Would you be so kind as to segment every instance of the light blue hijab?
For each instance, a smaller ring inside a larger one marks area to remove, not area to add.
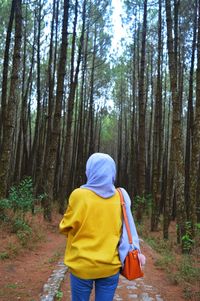
[[[116,189],[114,185],[115,180],[116,176],[116,165],[114,161],[108,154],[100,153],[95,153],[90,156],[86,164],[86,169],[87,183],[81,186],[81,188],[86,188],[93,191],[98,195],[104,198],[110,198],[116,193]],[[140,249],[138,236],[134,221],[131,210],[131,201],[129,196],[125,189],[121,188],[125,203],[127,215],[132,236],[133,243],[132,247],[129,243],[128,237],[124,221],[123,223],[122,232],[119,243],[118,248],[120,260],[123,266],[123,264],[126,256],[129,251],[134,248]]]
[[[93,191],[98,195],[104,198],[108,198],[112,197],[115,193],[116,192],[115,188],[114,183],[116,176],[116,166],[114,161],[108,154],[100,153],[95,153],[91,155],[87,161],[86,165],[86,169],[87,183],[81,186],[81,188],[85,188],[89,189]]]

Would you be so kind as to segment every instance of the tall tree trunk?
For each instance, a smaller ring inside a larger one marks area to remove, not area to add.
[[[79,161],[77,166],[76,177],[77,181],[75,182],[75,186],[77,187],[82,183],[84,182],[85,172],[84,168],[86,159],[85,156],[85,149],[86,149],[85,145],[86,137],[85,133],[86,121],[86,112],[85,108],[86,104],[86,98],[85,94],[86,88],[85,89],[86,83],[85,84],[87,69],[88,49],[88,27],[87,25],[86,32],[86,37],[84,43],[85,46],[84,49],[82,68],[81,82],[80,91],[80,95],[79,99],[80,103],[79,108],[79,115],[78,120],[79,118],[78,127],[78,138],[77,145],[78,143],[77,149],[78,147],[77,153],[77,157]]]
[[[190,192],[189,199],[190,197],[189,216],[189,220],[191,223],[192,235],[194,238],[195,232],[195,225],[197,221],[197,206],[199,206],[200,202],[200,195],[196,192],[198,192],[199,168],[200,158],[199,152],[200,146],[200,0],[198,2],[198,27],[197,50],[197,59],[196,82],[196,97],[195,118],[193,127],[192,148],[192,157],[190,175]]]
[[[144,0],[144,6],[143,23],[142,38],[141,59],[140,66],[139,87],[139,96],[138,100],[139,104],[139,129],[138,138],[139,136],[138,143],[138,152],[139,156],[138,160],[139,166],[138,174],[139,178],[139,185],[138,192],[140,197],[143,198],[145,193],[145,89],[144,85],[145,67],[146,44],[147,19],[147,0]],[[140,223],[142,219],[142,217],[143,206],[140,202],[137,212],[137,219]]]
[[[16,8],[16,0],[13,0],[11,5],[11,9],[9,21],[7,30],[6,41],[5,49],[4,53],[3,72],[2,88],[1,99],[0,118],[0,148],[1,146],[3,134],[3,128],[5,123],[6,117],[7,96],[8,77],[9,57],[10,48],[11,40],[11,36],[14,18],[14,16]]]
[[[119,102],[120,100],[119,107],[119,113],[118,126],[117,133],[118,131],[117,148],[117,177],[118,185],[122,185],[122,181],[123,177],[122,172],[122,154],[123,136],[122,130],[123,126],[123,83],[122,74],[119,76],[121,77],[120,82],[120,97]]]
[[[78,77],[80,68],[80,64],[82,59],[82,52],[84,39],[85,25],[86,2],[86,0],[84,0],[83,4],[82,17],[83,22],[82,25],[81,36],[80,36],[78,52],[76,68],[74,73],[74,66],[75,50],[76,32],[78,8],[78,2],[76,2],[75,14],[74,25],[74,51],[72,51],[71,64],[71,79],[69,95],[68,100],[67,117],[67,121],[66,138],[64,149],[64,155],[63,174],[61,182],[61,186],[59,194],[60,205],[59,209],[60,213],[63,213],[66,196],[68,196],[72,189],[71,181],[70,172],[72,173],[70,161],[71,139],[72,127],[73,113],[75,97],[76,90],[78,82]]]
[[[56,63],[54,59],[53,53],[54,49],[53,45],[54,31],[55,18],[56,12],[56,0],[54,0],[53,3],[53,9],[51,25],[51,30],[50,41],[49,52],[48,71],[48,102],[47,106],[48,110],[47,129],[46,146],[45,153],[47,157],[48,155],[48,154],[50,139],[52,131],[53,118],[54,106],[54,91],[55,75],[55,71],[54,73]]]
[[[40,54],[41,44],[41,13],[42,7],[41,0],[39,0],[39,2],[37,6],[36,14],[35,18],[37,18],[37,42],[36,46],[37,56],[36,54],[37,74],[36,86],[37,104],[36,117],[33,144],[31,152],[31,159],[30,157],[32,168],[32,172],[35,189],[36,193],[38,189],[39,174],[40,162],[41,159],[40,156],[39,143],[41,131],[42,114],[41,91],[41,79],[40,81],[41,73],[40,75],[41,63],[40,59],[41,53]]]
[[[178,230],[177,234],[179,239],[185,235],[185,228],[186,216],[184,194],[184,175],[183,152],[182,137],[181,126],[181,122],[180,101],[178,87],[177,78],[176,51],[174,51],[174,43],[172,33],[171,3],[171,0],[166,0],[166,10],[167,32],[167,42],[169,62],[170,82],[171,87],[173,108],[172,119],[172,136],[171,140],[174,148],[177,151],[174,153],[176,178],[176,189],[177,211],[177,218]],[[168,189],[172,189],[169,186]],[[176,24],[176,19],[174,23]]]
[[[159,9],[158,42],[158,48],[157,75],[157,82],[156,91],[155,104],[154,123],[153,146],[153,188],[153,200],[152,207],[151,226],[151,230],[154,231],[158,230],[159,215],[161,195],[161,177],[162,165],[161,163],[162,147],[162,93],[161,67],[162,45],[162,4],[161,0],[159,0]]]
[[[14,182],[17,183],[20,181],[22,172],[23,161],[23,157],[26,156],[26,161],[28,157],[27,148],[24,148],[23,139],[24,141],[24,135],[26,138],[26,133],[23,132],[24,128],[27,127],[27,96],[25,99],[25,93],[27,89],[25,89],[26,79],[26,71],[27,49],[27,26],[28,8],[28,4],[26,4],[25,11],[24,24],[23,45],[23,51],[22,58],[23,56],[22,77],[22,81],[21,102],[21,106],[19,114],[19,129],[16,149],[16,155],[14,171]],[[27,86],[29,86],[31,77],[29,75],[27,82]],[[33,59],[31,62],[31,70],[33,67]]]
[[[2,145],[2,149],[0,161],[0,184],[1,182],[0,191],[0,198],[5,197],[7,192],[7,186],[9,179],[9,170],[11,161],[12,151],[13,135],[14,129],[16,122],[16,111],[19,101],[19,88],[20,82],[19,75],[20,71],[21,53],[22,29],[22,5],[21,0],[16,0],[15,19],[15,36],[13,57],[11,77],[10,91],[9,95],[8,102],[5,113],[6,116],[5,120],[5,124]]]
[[[196,1],[196,3],[194,12],[194,16],[193,37],[192,47],[191,62],[190,70],[189,87],[189,94],[188,98],[187,115],[187,119],[186,140],[185,161],[185,200],[186,206],[187,218],[189,221],[189,213],[190,201],[189,197],[190,189],[190,178],[191,158],[191,139],[193,136],[193,132],[192,134],[193,128],[193,121],[194,123],[193,116],[193,95],[194,67],[195,54],[196,46],[196,42],[197,22],[197,0]]]
[[[55,112],[54,114],[53,125],[51,134],[49,147],[49,151],[45,159],[45,165],[46,175],[44,187],[44,191],[46,195],[43,203],[44,209],[44,219],[51,221],[51,207],[53,199],[54,193],[54,186],[56,165],[57,159],[58,145],[59,139],[61,132],[61,114],[63,98],[64,88],[64,80],[66,72],[66,64],[68,39],[68,35],[67,31],[68,27],[69,2],[70,0],[64,0],[64,8],[62,26],[62,40],[60,53],[60,57],[58,67],[58,72],[56,98]]]
[[[136,38],[134,41],[133,53],[132,64],[132,98],[131,102],[132,106],[131,127],[131,134],[130,141],[131,139],[130,153],[130,168],[129,172],[130,176],[129,187],[129,192],[132,200],[134,196],[134,193],[136,193],[136,176],[135,178],[136,170],[136,122],[136,74],[136,68],[135,64],[136,52]]]
[[[89,117],[88,121],[89,123],[89,154],[91,154],[93,153],[95,149],[94,134],[94,79],[95,69],[96,55],[97,43],[96,45],[97,35],[97,26],[95,23],[95,28],[93,44],[93,52],[92,61],[91,74],[90,85],[90,89],[89,108]]]

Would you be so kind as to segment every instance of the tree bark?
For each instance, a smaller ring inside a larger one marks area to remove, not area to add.
[[[186,139],[185,160],[185,200],[186,206],[187,218],[189,221],[189,214],[190,200],[189,196],[190,192],[190,180],[191,158],[191,140],[193,136],[193,125],[194,121],[193,102],[193,95],[194,83],[193,85],[194,77],[194,64],[196,47],[197,25],[197,0],[196,1],[194,16],[193,37],[192,47],[191,62],[190,70],[189,87],[189,92],[187,110],[187,120]]]
[[[64,0],[64,8],[62,26],[62,40],[60,53],[60,57],[58,67],[57,89],[56,92],[56,101],[54,117],[53,121],[53,125],[50,139],[49,150],[48,154],[45,159],[45,165],[46,175],[44,189],[45,194],[45,198],[43,203],[44,211],[44,219],[51,221],[51,207],[53,199],[54,193],[54,186],[56,165],[57,159],[58,145],[59,139],[61,132],[61,114],[63,98],[64,88],[64,80],[66,72],[66,60],[67,56],[68,36],[68,31],[67,33],[68,25],[69,4],[69,0]]]
[[[174,43],[172,33],[171,3],[171,0],[166,0],[166,11],[167,33],[167,43],[169,62],[170,82],[171,88],[173,109],[172,116],[172,135],[171,142],[175,151],[177,152],[174,153],[175,167],[176,190],[177,210],[177,220],[178,228],[177,234],[179,239],[185,235],[185,229],[186,215],[184,195],[184,186],[185,180],[184,176],[183,151],[182,139],[181,122],[180,101],[177,80],[176,50],[174,52]],[[169,186],[168,189],[172,189]],[[176,20],[174,23],[176,24]]]
[[[138,161],[139,166],[138,171],[139,183],[138,193],[141,198],[143,198],[145,193],[145,88],[144,84],[145,70],[145,65],[146,45],[146,41],[147,19],[147,0],[145,0],[144,3],[143,25],[142,36],[141,61],[140,64],[139,89],[139,96],[138,100],[139,104],[139,122],[138,143],[138,152],[139,156]],[[137,212],[137,219],[140,223],[142,219],[143,206],[141,202],[140,203]]]
[[[191,223],[192,237],[196,236],[195,235],[195,227],[197,220],[197,206],[199,206],[200,202],[200,195],[196,192],[198,191],[199,169],[200,156],[199,152],[200,146],[200,0],[198,2],[198,26],[197,49],[197,59],[196,82],[196,99],[195,116],[193,128],[192,147],[192,157],[190,175],[190,192],[189,199],[190,197],[189,216],[189,220]]]
[[[19,101],[19,90],[20,80],[19,76],[20,72],[21,54],[22,29],[22,5],[21,0],[16,0],[15,19],[15,36],[13,57],[11,77],[10,91],[9,95],[8,102],[5,113],[6,116],[5,121],[4,131],[2,145],[2,149],[0,161],[0,184],[1,182],[0,191],[0,198],[6,197],[7,192],[7,187],[9,179],[9,171],[12,155],[12,151],[13,135],[14,129],[16,122],[16,111]]]
[[[153,183],[152,187],[153,191],[152,213],[151,220],[151,230],[154,231],[158,230],[158,226],[160,210],[161,192],[161,182],[162,166],[161,162],[162,154],[162,91],[161,68],[162,44],[162,4],[161,0],[159,0],[159,9],[158,42],[158,46],[157,50],[158,50],[157,73],[157,80],[156,93],[155,102],[154,123],[153,146]]]
[[[3,72],[2,88],[1,99],[0,118],[0,148],[1,146],[3,134],[3,130],[6,118],[7,95],[8,77],[9,58],[10,46],[11,40],[11,36],[14,18],[14,16],[16,8],[16,0],[13,0],[11,5],[11,9],[9,21],[7,30],[6,41],[5,49],[4,53]]]
[[[85,25],[86,2],[86,0],[84,0],[83,4],[82,17],[83,22],[82,25],[81,36],[80,36],[78,52],[76,67],[74,75],[74,68],[75,48],[72,52],[71,63],[71,79],[69,95],[68,100],[67,117],[67,121],[66,138],[64,149],[64,155],[63,174],[61,182],[61,187],[59,193],[59,197],[60,205],[59,209],[60,213],[63,213],[66,196],[68,196],[72,188],[71,181],[70,173],[72,172],[71,168],[70,159],[71,141],[72,125],[74,105],[76,89],[77,88],[79,71],[80,69],[80,65],[82,58],[82,52],[84,39]],[[75,46],[76,36],[76,32],[78,8],[78,2],[76,2],[75,14],[74,25],[74,32],[73,36],[74,40],[74,48]]]

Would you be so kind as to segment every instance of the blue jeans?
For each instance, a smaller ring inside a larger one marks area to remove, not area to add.
[[[115,291],[117,287],[119,279],[119,273],[116,274],[109,277],[96,279],[82,279],[77,277],[72,274],[70,274],[71,291],[72,297],[72,301],[89,301],[90,296],[93,286],[93,281],[95,284],[95,301],[112,301],[114,296]]]

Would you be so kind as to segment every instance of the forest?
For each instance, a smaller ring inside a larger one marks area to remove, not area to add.
[[[127,38],[123,37],[120,48],[111,50],[114,37],[112,20],[113,4],[111,0],[0,0],[0,185],[0,214],[2,219],[6,209],[10,206],[23,211],[34,210],[35,200],[42,205],[45,220],[51,221],[52,209],[56,203],[60,214],[64,212],[68,196],[74,188],[85,182],[85,164],[89,155],[95,152],[104,152],[110,154],[117,163],[117,186],[124,186],[131,196],[137,222],[142,223],[145,214],[149,216],[151,231],[156,231],[162,224],[163,238],[168,239],[170,222],[175,220],[177,227],[177,240],[183,251],[191,251],[200,227],[200,0],[124,0],[122,21],[127,30]],[[22,205],[19,200],[20,196],[27,187],[31,188],[34,196],[26,199],[26,203]]]

